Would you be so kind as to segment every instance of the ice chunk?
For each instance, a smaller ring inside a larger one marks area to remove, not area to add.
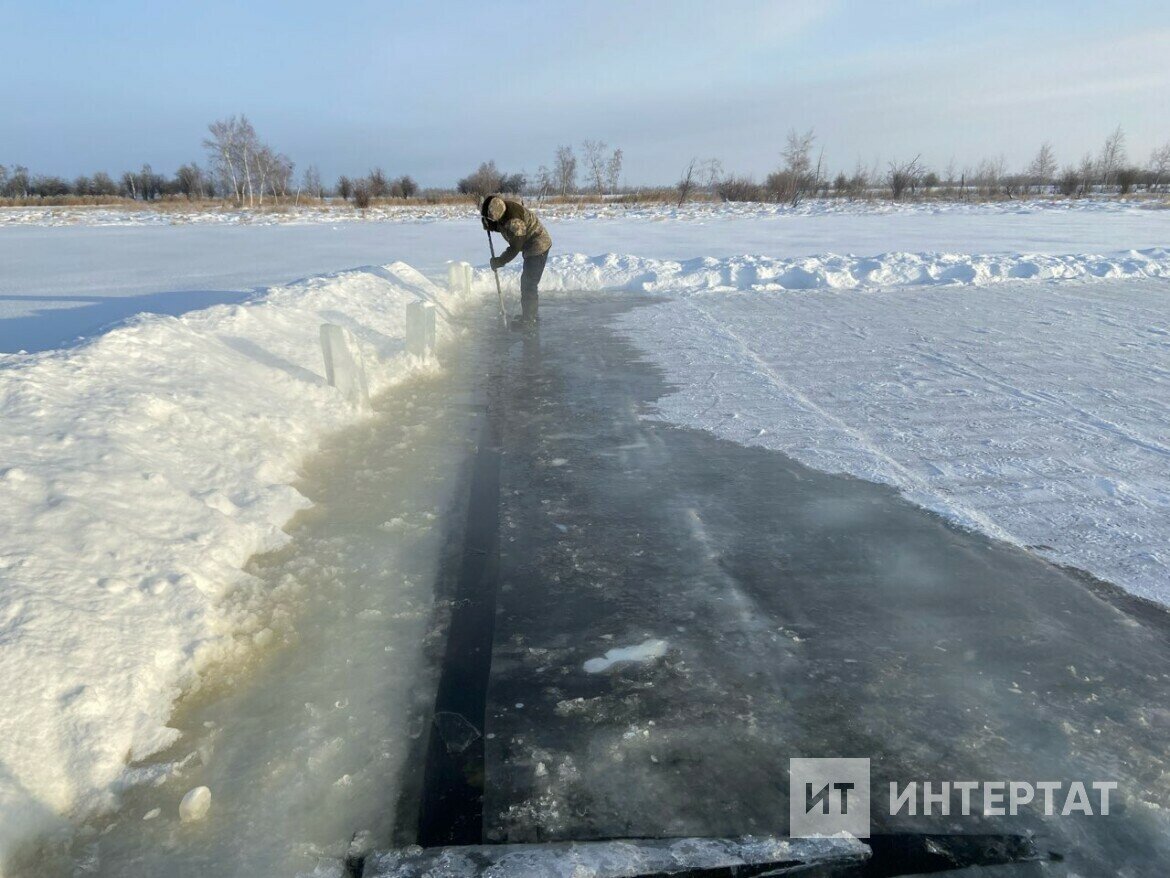
[[[463,295],[470,293],[472,276],[472,268],[470,264],[464,261],[452,261],[447,263],[448,269],[448,288],[451,293]]]
[[[583,666],[585,671],[589,673],[601,673],[620,663],[631,662],[645,663],[661,657],[666,653],[668,645],[666,641],[658,639],[650,639],[640,644],[608,650],[603,657],[593,658],[586,661]]]
[[[481,736],[480,730],[461,714],[447,711],[440,711],[435,714],[434,723],[449,753],[453,754],[462,752]]]
[[[358,406],[368,406],[369,402],[368,386],[364,366],[359,352],[344,328],[334,324],[322,324],[320,331],[320,335],[328,383],[339,390],[348,402]]]
[[[406,348],[408,353],[421,358],[425,358],[434,351],[436,336],[436,314],[434,304],[427,302],[412,302],[406,306]]]
[[[179,808],[180,819],[184,822],[196,821],[204,818],[210,809],[211,799],[211,790],[206,786],[199,786],[186,793],[181,801]]]

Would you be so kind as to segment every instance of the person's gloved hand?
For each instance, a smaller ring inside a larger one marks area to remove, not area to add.
[[[491,258],[489,261],[490,267],[493,271],[498,270],[506,265],[506,263],[502,257],[497,256]]]
[[[491,230],[488,219],[481,216],[481,222],[483,229],[490,232]]]

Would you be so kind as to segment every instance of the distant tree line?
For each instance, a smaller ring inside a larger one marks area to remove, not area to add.
[[[0,166],[0,198],[18,201],[72,197],[95,200],[121,198],[150,202],[168,198],[223,199],[243,208],[336,197],[365,209],[378,200],[461,195],[476,199],[497,192],[538,197],[627,197],[638,193],[622,186],[623,151],[598,140],[584,140],[577,152],[572,145],[558,146],[549,165],[541,165],[535,174],[503,171],[491,160],[455,182],[454,190],[421,190],[411,175],[390,177],[378,166],[363,176],[341,176],[332,189],[323,185],[318,168],[309,165],[297,179],[293,160],[263,141],[245,115],[212,121],[205,140],[206,164],[184,163],[171,177],[157,173],[148,165],[115,178],[102,171],[68,180],[58,176],[31,174],[26,166]],[[1154,150],[1144,165],[1129,159],[1124,129],[1117,127],[1098,150],[1061,166],[1052,143],[1043,143],[1027,166],[1012,168],[1002,155],[960,168],[953,160],[943,169],[929,168],[919,156],[869,164],[858,161],[852,169],[830,172],[815,131],[790,130],[780,149],[778,166],[760,182],[749,176],[726,173],[718,158],[691,159],[671,193],[653,189],[658,198],[675,198],[680,205],[694,199],[798,203],[807,198],[934,198],[949,199],[1030,197],[1040,195],[1083,197],[1101,194],[1164,193],[1170,190],[1170,142]]]
[[[780,152],[780,166],[760,183],[748,176],[724,176],[719,161],[691,159],[676,187],[680,204],[701,192],[724,201],[757,201],[796,204],[808,197],[857,199],[883,196],[899,200],[909,197],[970,198],[1009,198],[1049,195],[1080,197],[1103,194],[1126,196],[1139,191],[1164,193],[1170,190],[1170,142],[1154,150],[1144,167],[1135,163],[1128,157],[1124,130],[1119,126],[1108,136],[1098,152],[1085,154],[1078,163],[1059,166],[1054,147],[1048,142],[1041,144],[1033,159],[1024,167],[1011,169],[1005,157],[987,158],[972,166],[958,167],[953,159],[941,173],[923,163],[920,156],[867,166],[859,161],[851,171],[828,172],[814,131],[790,131]]]

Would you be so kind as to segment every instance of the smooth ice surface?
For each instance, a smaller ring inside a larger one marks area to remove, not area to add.
[[[1170,617],[1011,545],[951,525],[885,486],[811,469],[774,450],[647,418],[678,389],[627,335],[639,312],[651,319],[665,306],[625,303],[610,296],[567,295],[543,304],[540,333],[502,342],[499,354],[503,428],[500,579],[486,733],[485,838],[494,842],[783,833],[788,824],[788,759],[795,756],[871,758],[874,832],[1036,833],[1040,846],[1065,858],[1049,875],[1146,874],[1170,858],[1170,721]],[[1118,782],[1110,817],[1045,817],[1037,808],[1013,817],[890,817],[883,808],[889,783],[948,779]],[[599,675],[583,670],[600,643],[629,644],[667,640],[667,653],[653,662],[620,664]],[[715,348],[710,364],[750,377],[764,368]]]
[[[419,219],[395,211],[374,222],[351,221],[263,226],[264,218],[229,227],[196,220],[178,225],[84,226],[5,225],[5,218],[45,223],[44,212],[0,210],[0,352],[41,350],[67,344],[141,312],[176,315],[217,303],[245,301],[256,289],[321,274],[400,259],[439,281],[446,275],[448,259],[463,259],[482,266],[487,260],[486,241],[473,211],[436,210]],[[1096,254],[1164,246],[1170,241],[1170,211],[1090,202],[1054,206],[1021,204],[920,206],[806,205],[794,212],[777,206],[736,205],[587,210],[579,216],[536,206],[554,238],[554,253],[631,253],[658,259],[684,260],[704,255],[722,258],[745,254],[787,258],[830,253],[880,254],[902,252]],[[144,222],[143,214],[129,214],[126,222]],[[80,222],[67,211],[57,211],[68,222]]]

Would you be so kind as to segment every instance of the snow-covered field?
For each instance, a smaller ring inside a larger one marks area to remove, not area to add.
[[[376,392],[418,369],[401,352],[404,305],[420,297],[462,305],[433,284],[449,258],[483,262],[483,232],[473,220],[440,216],[279,225],[110,221],[9,214],[0,210],[0,329],[0,352],[0,367],[0,793],[0,852],[71,811],[110,804],[126,761],[167,745],[169,706],[203,666],[264,635],[265,601],[241,571],[249,556],[285,540],[281,526],[305,502],[292,487],[299,465],[325,435],[363,416],[324,384],[317,330],[324,321],[348,326],[362,345]],[[559,254],[550,264],[546,288],[650,292],[663,301],[623,317],[621,327],[680,389],[661,403],[660,416],[740,441],[781,449],[814,466],[883,481],[942,514],[1097,573],[1143,596],[1170,601],[1170,211],[1092,202],[1078,207],[1039,205],[792,211],[738,207],[554,216],[549,223]],[[143,311],[153,312],[76,348],[53,348]],[[475,289],[495,294],[481,271]]]

